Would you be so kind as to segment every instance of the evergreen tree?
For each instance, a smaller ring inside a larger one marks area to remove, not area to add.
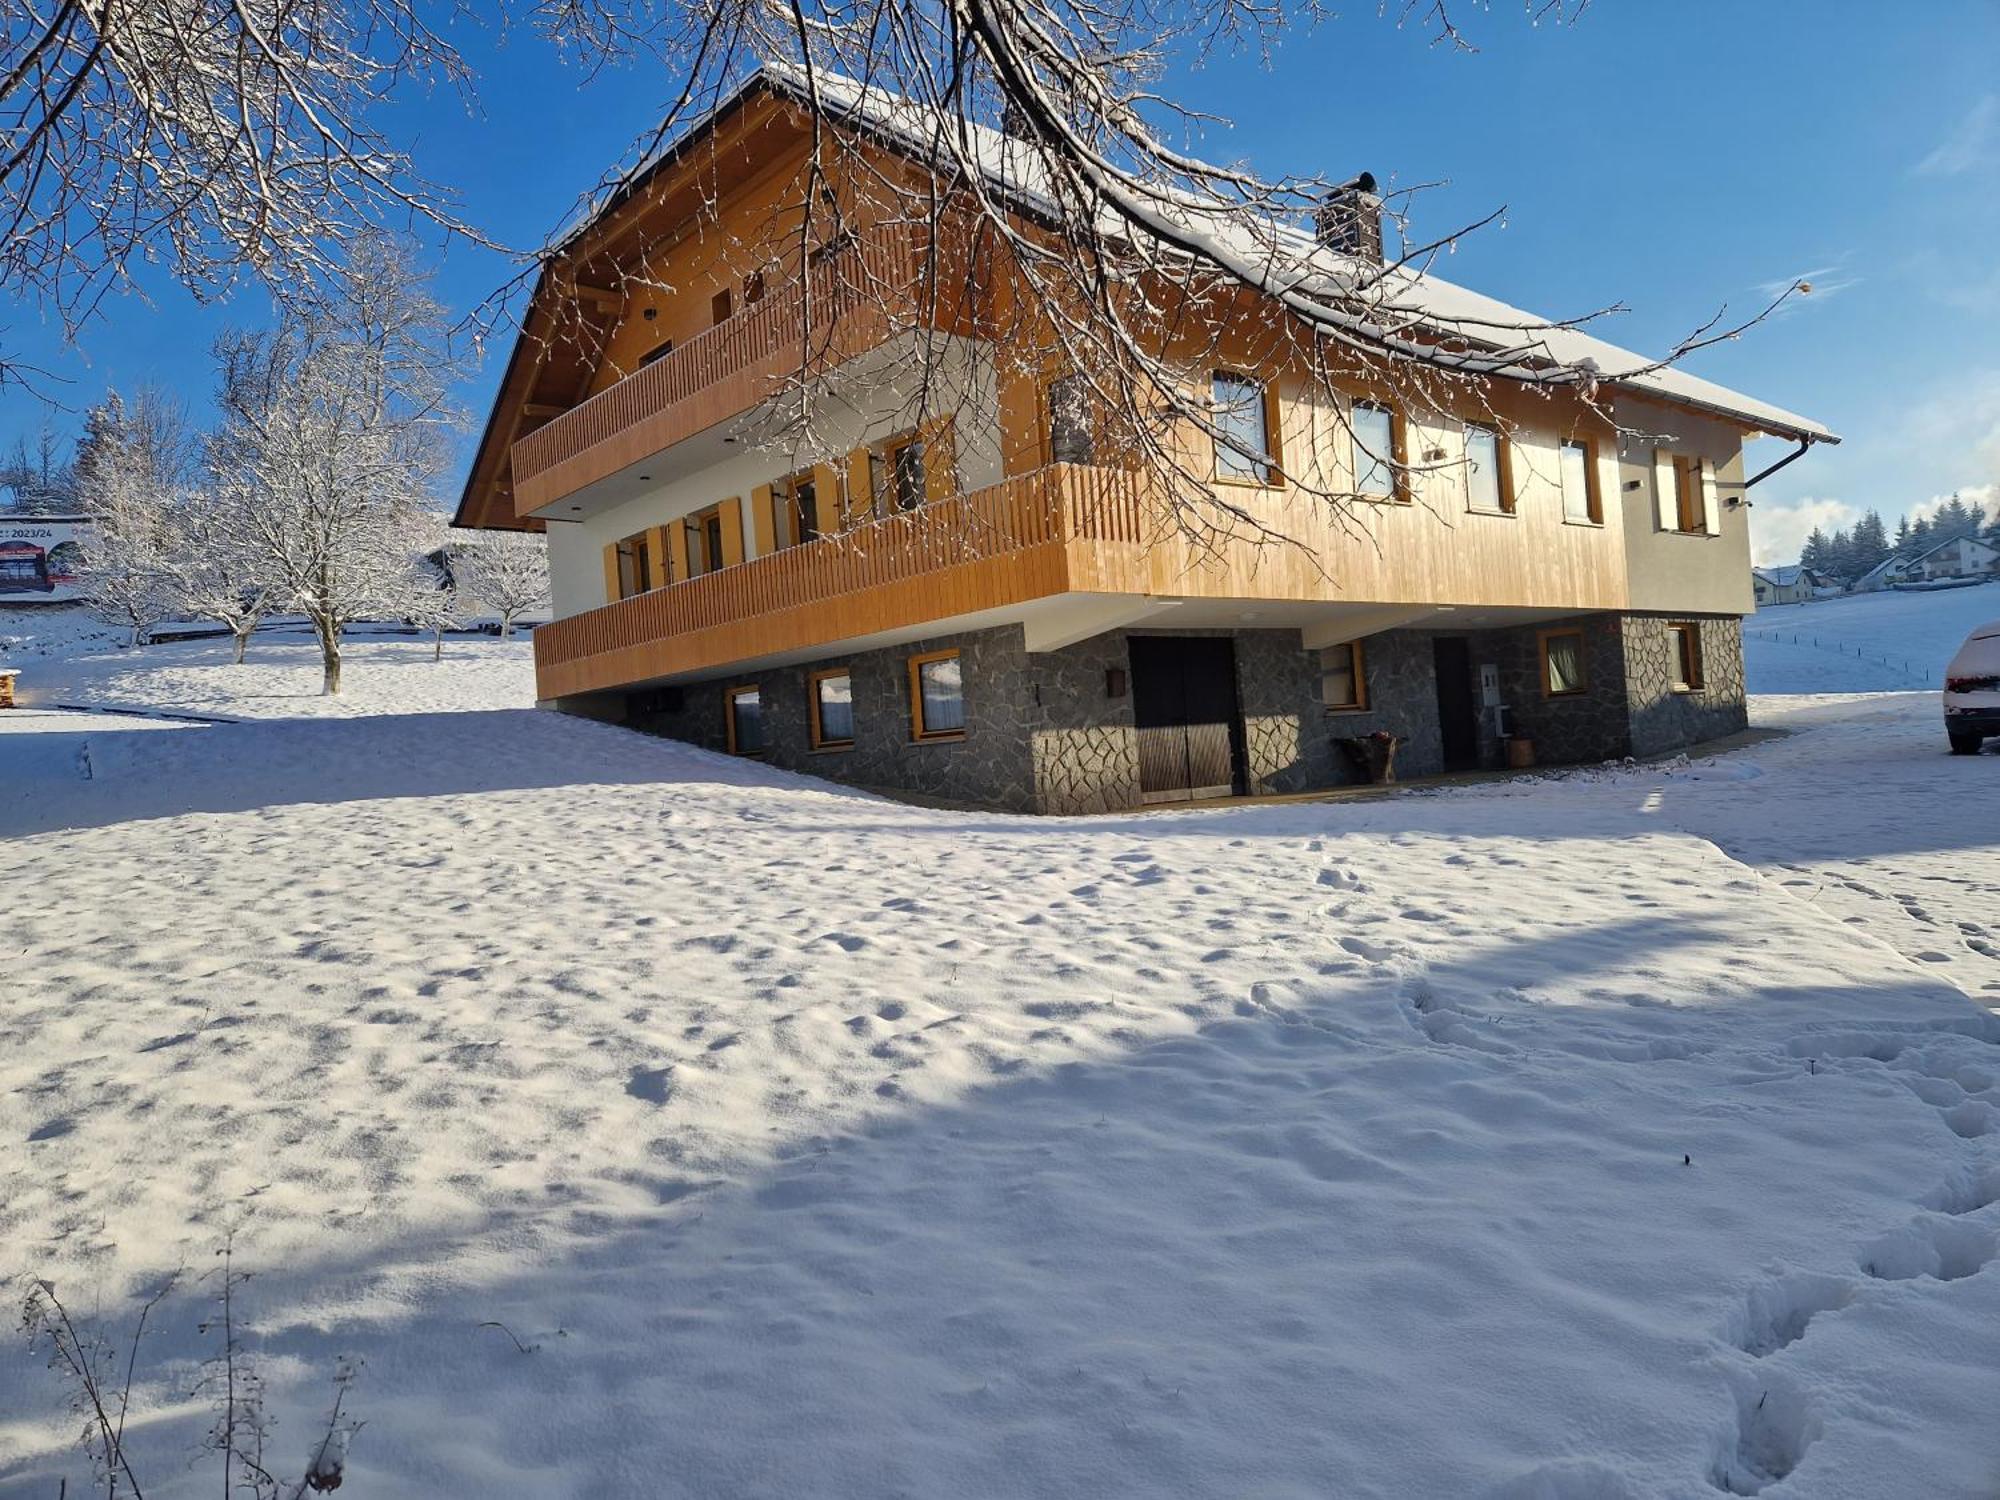
[[[1912,544],[1912,530],[1909,515],[1905,514],[1900,517],[1894,541],[1894,551],[1900,556],[1909,554]]]
[[[1853,555],[1851,561],[1853,570],[1848,577],[1856,578],[1880,564],[1890,554],[1891,548],[1884,523],[1878,511],[1871,508],[1854,529],[1852,540]]]
[[[1801,565],[1816,571],[1832,572],[1828,556],[1829,542],[1823,530],[1816,525],[1803,546],[1800,558]]]

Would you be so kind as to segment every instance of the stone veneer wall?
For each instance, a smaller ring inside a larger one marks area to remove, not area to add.
[[[1643,756],[1666,752],[1740,731],[1748,722],[1741,619],[1733,616],[1709,617],[1626,615],[1623,634],[1632,755]],[[1703,685],[1690,693],[1674,691],[1675,649],[1668,632],[1669,623],[1687,618],[1699,626]]]
[[[1110,632],[1056,652],[1029,654],[1020,627],[1002,627],[687,685],[675,710],[661,706],[673,693],[634,695],[628,724],[724,751],[724,694],[728,686],[755,681],[763,695],[767,759],[774,764],[844,782],[1020,811],[1079,813],[1124,809],[1140,802],[1127,640],[1134,634],[1229,635],[1235,642],[1246,790],[1254,794],[1308,791],[1360,779],[1335,741],[1384,729],[1399,736],[1398,775],[1415,778],[1443,770],[1432,631],[1392,631],[1364,641],[1369,703],[1365,710],[1327,713],[1320,700],[1319,654],[1302,649],[1297,630]],[[1586,634],[1587,692],[1577,698],[1544,699],[1540,679],[1539,626],[1467,633],[1475,684],[1480,663],[1496,663],[1517,734],[1533,739],[1540,763],[1586,762],[1673,749],[1744,727],[1740,622],[1732,617],[1702,619],[1706,686],[1693,695],[1672,692],[1668,617],[1605,615],[1573,621]],[[968,732],[961,741],[912,741],[906,664],[912,654],[953,647],[964,659]],[[856,744],[847,750],[811,751],[806,682],[817,667],[839,665],[851,672],[856,715]],[[1499,765],[1503,749],[1481,714],[1481,763]],[[1109,696],[1109,672],[1127,672],[1125,694]]]

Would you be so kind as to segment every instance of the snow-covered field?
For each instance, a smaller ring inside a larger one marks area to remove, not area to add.
[[[1750,692],[1767,694],[1890,692],[1941,687],[1943,668],[1973,627],[2000,618],[2000,584],[1989,584],[1930,592],[1879,592],[1763,609],[1745,622],[1745,656]]]
[[[311,648],[261,643],[240,671],[206,643],[37,669],[30,693],[255,716],[217,725],[29,710],[0,720],[0,894],[10,973],[0,1008],[0,1262],[122,1328],[135,1293],[178,1264],[201,1273],[232,1229],[279,1422],[271,1450],[295,1471],[338,1355],[362,1357],[348,1492],[360,1497],[1114,1496],[1971,1497],[2000,1487],[2000,958],[2000,755],[1947,757],[1932,695],[1765,701],[1758,717],[1796,732],[1722,758],[1396,798],[1058,821],[920,810],[530,708],[525,645],[452,645],[438,668],[394,642],[357,645],[340,717],[310,700]],[[187,1467],[209,1412],[184,1395],[209,1339],[193,1292],[157,1313],[130,1439],[151,1497],[211,1493],[212,1471]],[[0,1357],[0,1496],[83,1493],[86,1474],[53,1378],[18,1347]]]

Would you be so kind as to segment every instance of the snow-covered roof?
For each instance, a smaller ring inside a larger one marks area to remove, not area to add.
[[[1546,319],[1421,270],[1390,270],[1385,286],[1372,293],[1380,319],[1459,337],[1488,348],[1503,347],[1524,370],[1542,361],[1569,368],[1594,368],[1600,380],[1629,392],[1730,417],[1769,434],[1836,443],[1839,438],[1821,423],[1672,367],[1654,368],[1658,362],[1573,327],[1551,327]],[[926,163],[938,160],[940,136],[948,132],[955,156],[975,165],[991,186],[1029,210],[1051,204],[1037,153],[993,128],[958,116],[941,122],[935,111],[901,96],[822,70],[812,73],[789,63],[767,62],[678,136],[659,156],[668,155],[760,83],[805,104],[816,96],[821,109],[873,133]],[[1149,200],[1149,207],[1180,237],[1212,243],[1227,262],[1267,262],[1273,290],[1336,290],[1382,274],[1381,267],[1327,250],[1302,229],[1272,220],[1261,228],[1188,196]]]
[[[1901,567],[1906,566],[1913,560],[1893,553],[1855,579],[1856,587],[1883,577]]]
[[[1798,583],[1802,576],[1812,572],[1801,564],[1781,566],[1770,566],[1753,569],[1753,573],[1775,587],[1791,587]]]
[[[1961,541],[1968,541],[1989,551],[2000,553],[2000,546],[1975,535],[1967,534],[1948,538],[1939,541],[1919,552],[1911,555],[1907,560],[1911,563],[1918,562]]]

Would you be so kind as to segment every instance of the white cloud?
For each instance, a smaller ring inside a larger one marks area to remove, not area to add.
[[[1809,497],[1784,503],[1755,499],[1750,512],[1752,559],[1756,565],[1784,565],[1796,562],[1806,539],[1817,526],[1830,534],[1835,530],[1851,526],[1863,513],[1858,507],[1838,499]]]
[[[1937,147],[1915,165],[1915,174],[1925,176],[1950,176],[1962,174],[1980,165],[1994,154],[1996,145],[2000,145],[2000,95],[1988,95],[1980,99]]]
[[[1980,506],[1990,518],[1996,514],[1996,503],[2000,503],[2000,482],[1963,485],[1954,492],[1965,504]],[[1913,522],[1921,518],[1933,517],[1952,495],[1948,493],[1933,496],[1910,506],[1907,512],[1909,519]]]

